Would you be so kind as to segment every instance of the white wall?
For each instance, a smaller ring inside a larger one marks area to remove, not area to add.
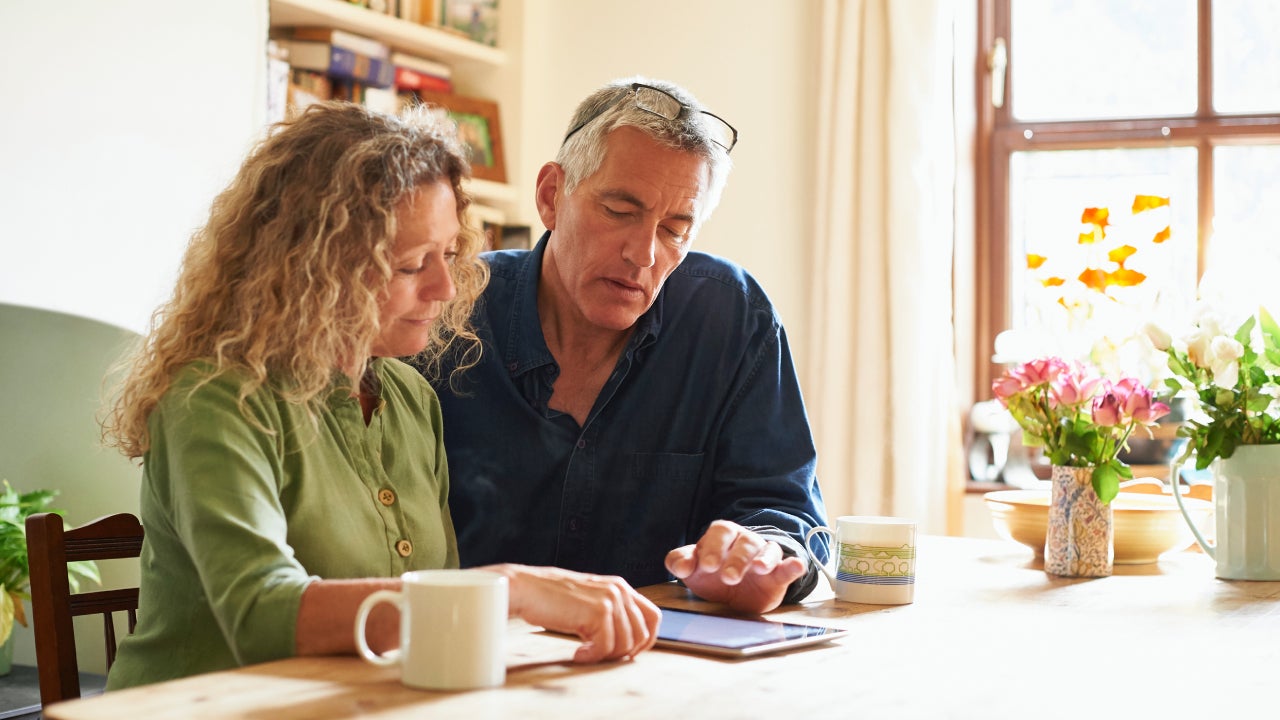
[[[735,165],[720,205],[695,242],[695,248],[721,255],[740,263],[758,278],[778,308],[796,353],[805,347],[808,267],[810,250],[812,186],[820,4],[817,0],[760,1],[726,0],[647,0],[643,3],[588,0],[524,0],[524,35],[522,52],[510,61],[523,63],[524,91],[519,159],[512,163],[528,201],[521,215],[533,219],[531,188],[540,164],[553,158],[575,105],[592,90],[615,78],[640,74],[668,80],[684,86],[709,108],[739,129],[740,142],[733,152]]]
[[[60,0],[55,2],[0,0],[0,46],[7,56],[0,78],[0,285],[0,398],[0,476],[21,490],[55,489],[71,523],[80,524],[107,512],[138,512],[138,470],[121,456],[98,446],[95,419],[104,371],[132,336],[118,328],[142,332],[153,309],[169,295],[188,238],[264,126],[267,0]],[[102,644],[88,641],[77,644],[82,671],[104,672]],[[137,570],[109,564],[102,568],[107,587],[137,583]],[[35,662],[30,629],[17,628],[16,663]],[[86,638],[101,637],[100,620],[82,617],[76,631]]]
[[[7,58],[0,80],[0,97],[5,98],[0,116],[0,302],[63,311],[141,332],[152,310],[171,291],[180,255],[192,230],[199,225],[213,195],[226,183],[264,124],[267,0],[176,2],[169,0],[59,0],[55,3],[8,0],[0,4],[0,44]]]

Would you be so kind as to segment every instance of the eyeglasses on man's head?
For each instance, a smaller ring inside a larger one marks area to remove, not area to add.
[[[613,102],[603,107],[597,112],[572,128],[565,136],[564,142],[608,110],[627,98],[633,98],[638,108],[668,120],[677,120],[683,111],[693,109],[666,91],[641,83],[633,83],[627,92]],[[705,126],[709,133],[711,140],[728,152],[736,145],[738,134],[735,128],[718,116],[705,110],[698,110],[706,119]]]

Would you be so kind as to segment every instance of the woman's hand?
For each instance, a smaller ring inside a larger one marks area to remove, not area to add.
[[[510,583],[510,614],[553,631],[574,634],[585,640],[574,655],[575,662],[586,663],[629,658],[653,646],[661,614],[655,605],[637,592],[620,577],[583,574],[557,568],[505,564],[483,568],[507,575]]]

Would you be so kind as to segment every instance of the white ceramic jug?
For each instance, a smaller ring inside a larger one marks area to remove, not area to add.
[[[1171,468],[1175,498],[1198,543],[1216,563],[1215,576],[1225,579],[1280,581],[1280,445],[1247,445],[1237,447],[1231,458],[1218,458],[1209,465],[1214,477],[1213,498],[1215,508],[1216,544],[1212,545],[1205,539],[1188,514],[1176,481],[1178,466]]]

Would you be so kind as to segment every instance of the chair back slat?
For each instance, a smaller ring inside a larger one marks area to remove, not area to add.
[[[61,516],[50,513],[36,513],[27,518],[26,523],[34,633],[42,705],[81,696],[72,617],[100,613],[104,620],[104,636],[108,670],[115,660],[116,640],[112,612],[128,613],[130,634],[136,627],[137,587],[72,594],[67,573],[67,562],[140,557],[144,530],[135,515],[121,513],[103,517],[71,530],[65,530]]]

